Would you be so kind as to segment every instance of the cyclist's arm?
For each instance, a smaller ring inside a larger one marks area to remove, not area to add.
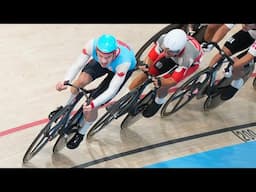
[[[217,43],[221,41],[225,36],[234,26],[234,24],[225,24],[221,26],[216,32],[213,36],[212,40],[210,41],[215,42]]]
[[[117,94],[120,87],[124,81],[127,73],[131,64],[132,63],[127,62],[122,64],[121,64],[117,66],[115,75],[114,76],[111,81],[107,90],[105,91],[95,99],[91,102],[92,108],[98,107],[99,106],[103,104],[114,97]]]
[[[238,70],[242,70],[244,65],[248,64],[250,61],[254,59],[255,56],[256,58],[256,40],[251,46],[248,51],[247,54],[246,54],[242,57],[241,58],[236,60],[233,66],[234,68],[234,69]]]
[[[212,43],[213,42],[219,43],[225,36],[234,26],[234,24],[225,24],[223,25],[217,30],[212,39]],[[215,65],[216,63],[221,57],[220,53],[216,53],[218,54],[215,54],[211,60],[210,59],[209,67],[213,67],[214,63]],[[212,46],[213,48],[213,45]]]
[[[66,80],[73,81],[76,76],[82,69],[87,63],[87,62],[90,58],[92,54],[93,41],[92,40],[88,42],[83,49],[82,52],[76,60],[71,66],[66,73],[64,78],[65,82]]]
[[[167,86],[168,87],[172,87],[176,85],[177,84],[177,80],[176,82],[172,77],[168,78],[163,78],[159,79],[161,80],[161,85],[162,87],[166,87]]]

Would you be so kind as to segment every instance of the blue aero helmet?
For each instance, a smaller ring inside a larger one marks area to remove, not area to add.
[[[117,48],[117,41],[115,37],[111,35],[107,34],[104,34],[102,35],[98,38],[96,46],[98,50],[104,53],[110,53],[116,50]]]

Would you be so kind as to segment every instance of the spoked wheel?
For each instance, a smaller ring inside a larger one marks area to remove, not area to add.
[[[194,76],[193,76],[178,88],[164,104],[162,108],[160,113],[161,115],[161,117],[166,117],[176,112],[188,103],[196,96],[209,80],[209,73],[208,73],[204,71],[200,72]],[[203,80],[201,81],[199,81],[200,77],[204,76],[203,75],[205,76]]]
[[[147,106],[154,100],[155,96],[155,91],[151,90],[148,94],[138,101],[138,102],[134,107],[126,116],[123,120],[121,124],[121,129],[124,129],[130,126],[142,118],[144,118],[143,117],[142,113]]]
[[[58,135],[58,131],[64,126],[63,122],[61,120],[62,118],[68,111],[66,107],[65,107],[62,109],[53,116],[52,118],[40,132],[33,141],[27,150],[23,158],[23,163],[25,163],[27,162],[37,154],[47,143],[47,142],[52,140]]]
[[[53,149],[53,153],[57,153],[64,149],[66,145],[69,141],[75,134],[77,130],[77,128],[75,125],[74,127],[70,129],[68,133],[65,133],[61,135],[60,134],[57,140],[54,145]]]
[[[94,124],[93,125],[89,131],[88,130],[87,137],[85,137],[89,140],[90,138],[102,129],[111,122],[114,118],[114,116],[108,112],[107,112]]]

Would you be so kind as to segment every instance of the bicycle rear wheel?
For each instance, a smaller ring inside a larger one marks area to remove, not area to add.
[[[151,48],[152,43],[156,42],[160,36],[168,32],[173,29],[178,28],[180,28],[185,25],[183,24],[170,24],[166,26],[165,27],[155,34],[147,41],[146,42],[137,52],[136,55],[135,54],[138,64],[139,64],[143,62],[145,55],[148,51],[146,51],[150,46]]]
[[[211,75],[207,72],[208,68],[196,74],[189,79],[178,88],[164,104],[162,108],[160,113],[162,117],[166,117],[176,112],[188,103],[199,93],[200,93],[201,89],[205,87],[205,84],[208,84],[210,76]],[[203,77],[203,81],[199,81],[200,77]]]
[[[75,134],[77,130],[78,129],[73,128],[75,129],[73,129],[67,133],[60,135],[59,136],[57,140],[54,145],[53,149],[53,153],[57,153],[61,151],[61,150],[65,148],[66,145],[69,141]]]
[[[147,106],[154,100],[156,93],[155,91],[151,90],[141,99],[140,99],[134,107],[126,116],[123,120],[121,124],[121,129],[124,129],[130,126],[136,122],[143,117],[142,113]]]
[[[23,163],[25,163],[32,159],[47,143],[47,142],[52,140],[58,135],[58,131],[65,125],[65,123],[62,119],[68,112],[69,114],[69,109],[67,106],[55,114],[52,118],[44,127],[39,133],[28,148],[23,158]]]
[[[118,118],[129,111],[135,104],[139,95],[138,89],[137,91],[135,88],[135,90],[128,93],[122,97],[116,102],[110,106],[106,108],[107,112],[94,124],[93,125],[87,134],[87,139],[89,139],[98,132],[111,122],[113,119],[117,119]]]
[[[74,136],[75,132],[74,134],[70,135],[72,134],[69,135],[65,134],[64,135],[60,135],[54,145],[53,149],[53,153],[57,153],[61,151],[65,147],[67,143],[69,138],[73,138],[70,136]]]
[[[71,117],[70,118],[70,119],[67,126],[59,131],[59,136],[53,147],[53,153],[57,153],[64,149],[67,143],[75,134],[77,132],[80,120],[83,118],[83,109],[81,106],[76,113]]]

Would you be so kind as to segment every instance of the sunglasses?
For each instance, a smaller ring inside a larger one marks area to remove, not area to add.
[[[169,55],[176,55],[180,53],[180,50],[173,51],[169,49],[164,49],[165,52]]]

